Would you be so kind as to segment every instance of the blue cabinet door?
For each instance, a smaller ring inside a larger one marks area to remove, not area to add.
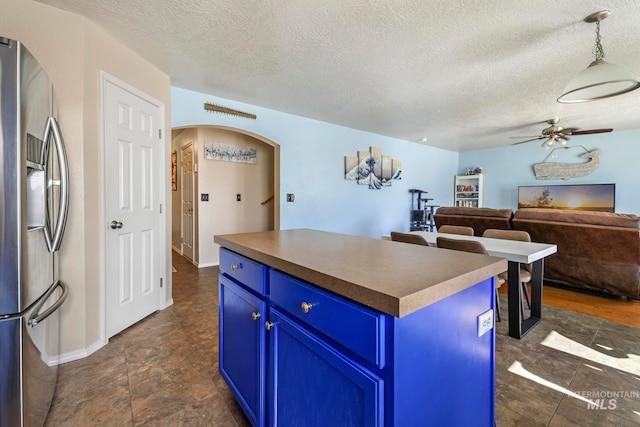
[[[266,339],[264,324],[266,313],[266,303],[223,275],[220,275],[219,283],[220,315],[219,358],[219,368],[222,376],[229,386],[243,410],[254,427],[263,427],[265,423],[265,389]]]
[[[335,350],[328,344],[310,333],[295,322],[272,307],[269,317],[273,325],[269,332],[270,353],[269,392],[270,423],[272,426],[287,427],[365,426],[370,427],[383,425],[383,409],[384,381],[361,365]]]

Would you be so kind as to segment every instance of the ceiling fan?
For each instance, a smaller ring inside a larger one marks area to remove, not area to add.
[[[555,144],[561,145],[565,145],[569,139],[569,136],[573,136],[611,132],[614,129],[610,128],[584,130],[580,130],[577,128],[566,128],[557,125],[559,118],[554,118],[546,121],[550,126],[542,130],[541,135],[533,137],[516,137],[519,138],[531,138],[526,140],[517,142],[511,145],[516,145],[538,140],[545,140],[541,146],[545,148],[549,148]]]

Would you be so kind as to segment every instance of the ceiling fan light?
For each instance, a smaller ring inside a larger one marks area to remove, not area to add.
[[[542,147],[545,148],[550,148],[553,144],[554,143],[553,138],[548,138],[547,140],[543,142]]]
[[[632,74],[624,68],[618,65],[608,63],[601,59],[594,61],[584,70],[575,75],[568,83],[563,93],[557,100],[560,103],[578,103],[601,99],[626,93],[639,88],[640,84]]]

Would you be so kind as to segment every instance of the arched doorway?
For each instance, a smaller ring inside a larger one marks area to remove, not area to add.
[[[176,172],[177,182],[172,193],[172,244],[174,251],[182,254],[184,232],[190,230],[189,224],[184,224],[185,218],[182,214],[184,201],[190,199],[184,197],[183,188],[181,153],[185,147],[190,147],[193,152],[193,254],[193,263],[199,267],[204,267],[218,264],[218,248],[213,242],[213,235],[256,231],[277,230],[280,226],[280,147],[275,142],[256,134],[240,129],[211,125],[194,125],[172,129],[172,151],[177,154],[171,158],[177,158]],[[254,147],[257,153],[255,163],[247,163],[204,159],[205,146],[214,143],[218,146],[233,147]]]

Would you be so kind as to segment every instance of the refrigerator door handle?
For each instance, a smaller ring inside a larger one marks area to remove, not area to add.
[[[24,314],[28,312],[39,303],[39,299],[30,304],[27,308],[25,308],[22,312],[9,314],[1,315],[0,316],[0,322],[18,319],[24,317]]]
[[[52,252],[59,250],[64,232],[68,215],[69,201],[69,175],[68,160],[61,132],[56,119],[51,115],[47,121],[44,136],[44,140],[47,147],[45,155],[46,162],[48,162],[49,137],[53,135],[59,165],[60,175],[60,204],[57,218],[57,222],[54,230],[51,229],[50,216],[47,211],[47,225],[44,229],[46,243],[49,251]],[[49,169],[49,164],[45,164],[45,171]],[[46,203],[47,209],[50,203]]]
[[[22,317],[22,313],[16,313],[12,314],[0,315],[0,322],[14,320]]]
[[[29,327],[34,327],[44,320],[59,308],[63,303],[67,297],[68,293],[68,286],[58,280],[55,285],[48,290],[34,309],[27,323]],[[62,287],[62,293],[56,302],[51,306],[41,313],[40,312],[42,305],[46,302],[53,292],[57,287]]]

